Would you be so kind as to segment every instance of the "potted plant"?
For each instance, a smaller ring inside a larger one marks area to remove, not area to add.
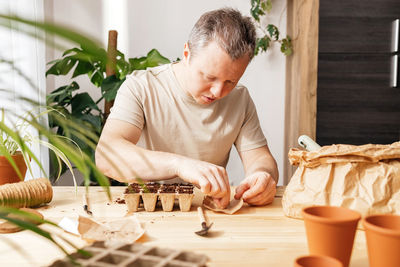
[[[5,112],[3,108],[1,111],[0,128],[0,185],[8,183],[12,183],[19,182],[24,180],[27,169],[29,169],[32,175],[31,160],[32,159],[37,163],[41,170],[45,173],[42,165],[30,148],[32,144],[37,143],[46,147],[53,152],[59,164],[62,161],[71,169],[71,164],[64,153],[58,148],[53,146],[48,142],[43,140],[36,136],[33,136],[28,130],[29,124],[26,119],[28,115],[24,117],[22,115],[13,128],[11,128],[5,124]],[[36,115],[29,113],[37,118],[52,111],[48,110]]]
[[[26,173],[27,167],[25,162],[24,155],[18,150],[18,145],[14,139],[0,128],[0,185],[10,183],[18,182],[24,179]],[[1,124],[4,124],[4,112],[2,109],[1,120]]]
[[[12,161],[7,158],[6,156],[2,155],[0,155],[0,185],[8,183],[13,183],[18,182],[24,179],[26,173],[27,167],[25,161],[21,152],[19,151],[14,152],[16,153],[11,154]],[[4,140],[0,140],[1,143]]]

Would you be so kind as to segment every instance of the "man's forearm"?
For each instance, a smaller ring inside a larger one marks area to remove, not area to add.
[[[136,178],[156,180],[168,179],[176,177],[176,170],[177,162],[181,156],[172,153],[153,151],[147,150],[137,146],[127,140],[121,139],[111,142],[103,141],[98,144],[96,151],[96,166],[107,176],[123,182],[131,182]]]
[[[254,173],[259,172],[266,172],[270,174],[277,184],[279,176],[277,165],[276,162],[273,158],[266,155],[262,156],[256,160],[246,169],[246,174],[245,172],[246,177]]]
[[[270,174],[277,183],[279,176],[277,165],[275,160],[271,154],[267,146],[265,146],[257,149],[244,152],[241,152],[241,156],[244,166],[245,173],[246,177],[254,173],[259,172],[266,172]]]

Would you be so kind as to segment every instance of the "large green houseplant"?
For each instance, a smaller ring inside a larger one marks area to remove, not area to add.
[[[106,101],[112,101],[116,98],[117,91],[126,78],[126,76],[136,70],[141,70],[171,62],[167,58],[163,57],[156,49],[152,49],[146,56],[126,59],[122,52],[117,51],[115,67],[115,75],[106,76],[106,72],[107,58],[101,57],[94,55],[88,55],[84,47],[67,49],[63,54],[61,58],[50,62],[50,66],[45,75],[66,75],[71,74],[71,82],[52,91],[47,97],[47,104],[60,112],[70,119],[77,121],[87,130],[95,134],[97,138],[100,136],[101,131],[106,119],[106,112],[99,107],[99,103],[104,99]],[[82,151],[88,155],[94,160],[94,148],[89,146],[85,141],[78,136],[69,133],[67,129],[62,125],[53,120],[49,120],[50,128],[54,129],[57,134],[71,139],[78,144]],[[86,92],[78,92],[80,85],[73,79],[82,75],[86,75],[92,84],[99,88],[101,95],[98,99],[94,99]],[[105,49],[100,49],[102,54],[106,53]],[[54,157],[52,157],[54,163]]]

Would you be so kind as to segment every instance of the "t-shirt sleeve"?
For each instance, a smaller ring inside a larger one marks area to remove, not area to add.
[[[143,86],[139,82],[135,77],[131,76],[127,76],[127,78],[120,87],[117,93],[115,100],[108,119],[115,119],[125,121],[134,125],[140,129],[143,129],[144,125],[143,99],[143,94],[141,94]]]
[[[262,131],[259,121],[255,105],[250,96],[247,90],[245,95],[247,99],[247,104],[245,112],[245,117],[242,126],[234,144],[235,144],[236,148],[239,152],[245,151],[261,147],[267,145],[267,141]]]

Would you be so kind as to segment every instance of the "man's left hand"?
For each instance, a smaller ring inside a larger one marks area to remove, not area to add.
[[[273,178],[269,173],[265,172],[256,172],[245,178],[236,189],[235,199],[239,199],[243,196],[243,200],[249,204],[254,205],[265,205],[270,204],[273,200],[276,193],[276,183]]]

